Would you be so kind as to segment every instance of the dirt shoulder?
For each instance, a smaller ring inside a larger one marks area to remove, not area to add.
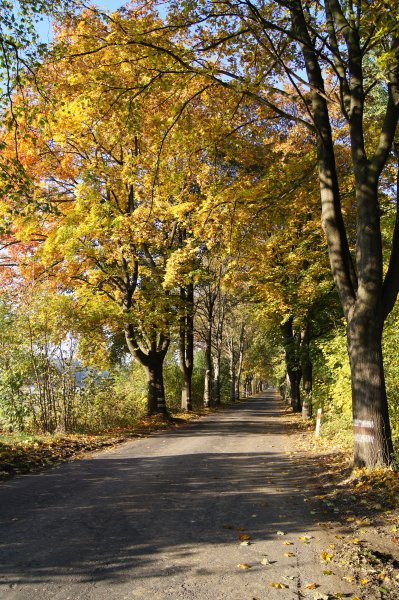
[[[188,413],[177,413],[166,419],[158,417],[154,417],[138,420],[132,427],[121,429],[115,429],[95,434],[56,434],[52,435],[28,434],[10,434],[0,431],[0,481],[16,475],[39,471],[69,460],[79,458],[88,453],[115,446],[130,439],[138,439],[148,436],[155,432],[178,428],[211,412],[204,409]]]
[[[314,495],[309,493],[304,500],[308,505],[311,513],[320,516],[320,526],[330,534],[331,542],[325,550],[326,573],[332,572],[340,574],[341,578],[357,588],[356,596],[337,594],[332,597],[349,597],[353,599],[370,600],[374,599],[397,600],[399,594],[399,474],[389,469],[381,469],[370,472],[366,470],[356,470],[352,468],[350,453],[331,446],[327,441],[315,440],[313,427],[308,423],[304,423],[300,415],[295,415],[286,407],[285,414],[286,425],[294,437],[297,450],[294,459],[299,469],[305,461],[307,468],[311,467],[320,484],[321,492]]]

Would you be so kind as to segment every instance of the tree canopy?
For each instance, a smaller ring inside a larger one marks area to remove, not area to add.
[[[262,378],[281,386],[286,372],[291,405],[296,412],[315,403],[312,364],[322,365],[320,340],[342,335],[344,318],[350,368],[355,462],[359,465],[389,464],[394,456],[389,412],[396,403],[387,397],[383,361],[383,326],[395,306],[399,285],[399,239],[396,130],[399,117],[399,49],[395,11],[386,11],[384,2],[336,1],[204,2],[169,3],[165,14],[158,2],[134,2],[110,14],[93,7],[61,13],[54,25],[54,41],[39,61],[26,50],[35,37],[25,19],[46,9],[37,3],[21,4],[21,21],[15,21],[6,2],[1,36],[7,103],[2,112],[2,230],[1,273],[5,305],[13,318],[22,305],[28,285],[61,300],[50,311],[72,310],[78,315],[63,336],[75,340],[82,358],[110,355],[125,334],[125,352],[143,366],[148,380],[148,413],[168,412],[163,375],[170,361],[180,364],[183,407],[189,410],[196,393],[207,406],[223,397],[223,372],[229,381],[231,400],[262,385]],[[195,391],[196,362],[202,360],[203,387]],[[271,340],[266,345],[259,339],[261,330]]]

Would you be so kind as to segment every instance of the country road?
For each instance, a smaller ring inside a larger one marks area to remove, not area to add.
[[[179,429],[151,435],[38,474],[22,476],[0,484],[0,598],[7,600],[120,600],[124,599],[251,600],[313,598],[316,592],[305,587],[316,580],[323,592],[340,589],[338,578],[324,576],[319,552],[329,544],[326,530],[318,524],[322,517],[303,500],[317,490],[318,482],[305,458],[300,465],[295,458],[295,436],[290,435],[281,401],[271,392],[225,411],[213,414]],[[276,581],[288,586],[281,589],[270,587]],[[249,545],[243,545],[240,536],[250,536]],[[238,564],[251,566],[243,570]],[[309,540],[298,539],[307,535]]]

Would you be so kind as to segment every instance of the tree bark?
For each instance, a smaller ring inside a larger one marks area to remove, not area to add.
[[[148,385],[147,400],[147,414],[150,416],[157,413],[167,415],[167,411],[163,375],[163,363],[170,344],[170,339],[161,333],[158,336],[154,331],[152,335],[151,346],[149,352],[144,352],[140,347],[138,343],[134,326],[130,323],[125,323],[124,327],[125,331],[125,336],[128,348],[131,354],[146,368]]]
[[[225,302],[226,300],[219,288],[218,293],[219,302],[217,304],[217,318],[214,345],[213,368],[214,366],[213,375],[214,399],[215,405],[220,405],[221,401],[221,361],[223,337],[225,310]]]
[[[312,396],[313,374],[313,367],[310,356],[310,325],[308,320],[301,331],[301,361],[302,383],[304,394],[304,398],[302,404],[302,416],[309,419],[312,415]]]
[[[281,324],[283,343],[285,354],[286,370],[289,381],[290,404],[294,412],[301,412],[300,384],[302,375],[298,347],[298,341],[296,331],[295,333],[292,326],[293,320],[291,316]]]
[[[235,387],[235,397],[238,402],[240,398],[240,390],[241,378],[243,366],[244,351],[245,343],[245,326],[246,322],[243,318],[241,325],[239,343],[239,347],[238,362],[236,378]]]
[[[183,372],[183,382],[181,402],[181,406],[183,411],[190,412],[192,409],[192,370],[191,373]]]
[[[212,403],[212,323],[213,322],[209,321],[208,326],[207,337],[205,347],[205,365],[204,388],[203,403],[204,407],[210,407]]]
[[[214,397],[214,401],[215,405],[221,405],[221,383],[220,376],[221,358],[221,354],[218,348],[213,358],[213,377]]]
[[[351,373],[355,444],[354,461],[357,466],[373,467],[380,464],[390,464],[392,457],[392,444],[385,385],[381,344],[383,322],[396,300],[399,288],[398,262],[399,258],[399,227],[394,228],[389,268],[383,281],[382,245],[378,193],[381,173],[392,150],[399,117],[399,39],[392,30],[391,58],[387,71],[388,89],[386,109],[379,139],[373,154],[367,155],[363,123],[365,97],[363,64],[364,48],[358,25],[347,19],[343,5],[337,0],[325,2],[327,30],[341,87],[341,112],[348,122],[356,196],[357,220],[356,251],[356,270],[350,251],[342,214],[340,194],[330,116],[319,54],[315,45],[313,32],[308,27],[302,2],[294,2],[291,6],[293,33],[300,44],[308,79],[312,89],[312,104],[311,111],[318,138],[317,151],[318,155],[323,227],[327,239],[331,268],[347,323],[347,342]],[[346,48],[339,47],[338,32],[343,36]]]
[[[194,361],[194,287],[191,282],[187,287],[180,287],[180,295],[182,302],[182,315],[180,319],[179,341],[180,343],[179,349],[180,353],[180,368],[183,378],[183,382],[181,402],[181,409],[188,412],[192,410],[192,377]]]
[[[351,369],[353,422],[354,432],[354,461],[357,466],[363,466],[372,467],[389,464],[393,451],[384,376],[382,348],[382,332],[383,326],[382,319],[369,311],[356,309],[347,326],[347,335],[348,351]]]
[[[152,356],[147,367],[148,386],[147,405],[147,409],[148,415],[159,414],[167,415],[163,375],[163,363],[164,357],[160,357],[158,353],[156,356]]]

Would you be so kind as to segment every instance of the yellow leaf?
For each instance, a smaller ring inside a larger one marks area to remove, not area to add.
[[[249,540],[251,539],[249,535],[247,534],[242,534],[238,536],[241,541]]]
[[[241,563],[237,564],[237,567],[241,569],[250,569],[251,567],[251,565],[244,563]]]
[[[286,557],[293,557],[296,555],[292,552],[285,552],[284,555]]]
[[[279,582],[270,582],[269,586],[278,589],[285,589],[289,588],[289,586],[283,583]]]
[[[355,581],[355,577],[353,576],[343,576],[343,579],[348,582],[351,583],[353,583]]]
[[[305,535],[297,537],[299,540],[306,544],[310,543],[310,541],[312,538],[312,536]]]
[[[293,545],[293,542],[286,540],[287,541],[283,541],[283,545],[290,546],[288,545]]]
[[[322,551],[321,555],[321,560],[324,562],[328,562],[332,560],[333,557],[334,556],[326,551]]]
[[[360,584],[363,585],[365,585],[369,583],[369,580],[366,578],[364,578],[360,580]]]
[[[310,590],[316,589],[320,586],[319,585],[315,583],[310,583],[305,585],[305,589],[312,589]]]

